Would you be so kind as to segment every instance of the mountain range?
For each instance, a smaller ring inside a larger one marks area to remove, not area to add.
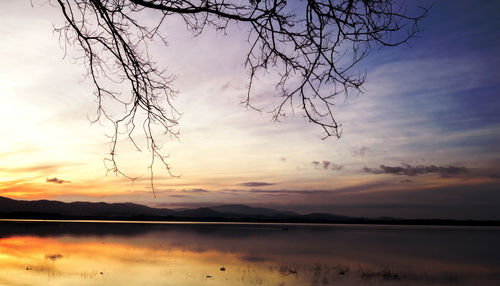
[[[191,220],[195,219],[200,220],[212,219],[221,220],[278,220],[289,219],[302,220],[306,218],[314,218],[315,216],[332,219],[349,219],[349,217],[339,216],[327,214],[316,214],[302,215],[294,212],[282,211],[266,208],[260,208],[237,204],[229,205],[223,205],[190,209],[182,209],[178,210],[163,208],[155,208],[133,203],[75,202],[67,203],[58,201],[44,200],[29,201],[23,200],[16,200],[4,197],[0,197],[0,216],[5,217],[42,218],[47,217],[62,218],[66,217],[71,218],[103,218],[110,219],[114,218],[123,219],[137,219],[141,218],[158,219],[186,219]]]
[[[44,200],[27,201],[23,200],[16,200],[0,196],[0,218],[7,219],[80,219],[103,220],[141,220],[164,221],[196,221],[241,222],[272,222],[295,223],[350,223],[373,224],[413,224],[436,225],[500,225],[500,221],[463,221],[443,219],[401,219],[388,217],[378,218],[371,218],[353,217],[322,213],[300,214],[295,212],[275,210],[276,209],[254,207],[238,204],[214,206],[190,209],[179,209],[155,208],[133,203],[75,202],[67,203],[58,201]]]

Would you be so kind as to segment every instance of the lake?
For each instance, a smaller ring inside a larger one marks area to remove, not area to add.
[[[452,227],[410,226],[346,225],[311,225],[191,223],[125,223],[1,221],[0,226],[0,285],[215,285],[414,285],[500,285],[500,227]]]

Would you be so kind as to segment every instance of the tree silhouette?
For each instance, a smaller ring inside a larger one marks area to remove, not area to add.
[[[260,71],[273,71],[279,76],[275,86],[282,100],[272,111],[274,120],[279,120],[287,114],[285,105],[290,105],[292,111],[298,108],[309,121],[321,127],[326,137],[341,137],[341,127],[335,119],[333,111],[333,99],[338,96],[346,96],[352,92],[360,92],[366,76],[353,68],[376,47],[401,45],[419,33],[418,25],[428,11],[425,7],[416,15],[412,16],[407,13],[403,4],[394,0],[310,0],[296,1],[274,0],[112,0],[52,0],[60,7],[65,19],[65,24],[55,30],[60,33],[63,43],[79,47],[83,53],[81,59],[86,65],[88,78],[95,84],[95,94],[98,104],[96,121],[105,118],[114,124],[114,133],[111,137],[111,155],[106,159],[108,170],[126,176],[119,169],[116,162],[116,153],[119,131],[124,129],[127,137],[139,148],[131,135],[138,124],[142,128],[152,155],[150,168],[152,180],[155,161],[159,160],[172,176],[170,167],[154,135],[154,130],[159,127],[166,135],[177,136],[179,113],[171,102],[176,93],[172,84],[174,77],[158,66],[148,54],[148,45],[155,39],[165,40],[160,30],[166,19],[176,15],[182,17],[188,31],[199,36],[207,26],[226,33],[227,26],[235,22],[248,31],[249,48],[244,62],[249,71],[248,92],[244,103],[246,107],[256,109],[251,102],[253,85]],[[107,104],[110,100],[124,105],[127,111],[119,116],[110,113]],[[127,87],[131,92],[125,95],[109,87],[109,83],[119,83]],[[155,25],[145,24],[144,12],[157,13]]]

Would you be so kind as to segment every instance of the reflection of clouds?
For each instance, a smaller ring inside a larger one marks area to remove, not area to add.
[[[46,254],[45,257],[45,259],[49,259],[50,260],[55,261],[64,257],[63,256],[62,254]]]
[[[269,261],[269,259],[261,256],[257,256],[247,255],[245,256],[241,256],[240,259],[245,261],[252,262],[257,262],[257,263]]]
[[[48,271],[58,274],[58,278],[62,285],[79,285],[80,279],[95,278],[105,275],[106,280],[113,285],[141,285],[147,283],[157,284],[166,278],[175,285],[184,285],[190,281],[195,285],[200,281],[186,280],[208,274],[217,279],[222,277],[219,269],[223,266],[227,269],[224,278],[218,285],[241,285],[239,269],[261,269],[261,275],[270,279],[279,278],[277,268],[281,267],[294,266],[299,275],[293,279],[309,279],[317,265],[338,265],[376,269],[389,266],[395,272],[410,269],[433,277],[443,272],[459,275],[470,272],[484,277],[495,274],[496,269],[489,258],[483,255],[483,250],[498,241],[500,234],[485,230],[471,232],[467,229],[455,228],[450,229],[411,227],[398,228],[377,226],[310,226],[290,225],[285,232],[280,225],[247,225],[241,224],[227,225],[207,224],[131,225],[101,224],[92,226],[93,233],[80,233],[81,229],[91,226],[64,224],[59,226],[28,228],[21,228],[27,235],[0,238],[0,250],[2,254],[2,270],[5,278],[25,273],[25,265],[40,270],[30,275],[21,275],[22,279],[29,279],[26,285],[42,285]],[[54,262],[43,259],[47,253],[61,255],[65,258]],[[131,236],[124,234],[132,227],[142,231]],[[46,237],[38,237],[35,232],[45,230]],[[485,245],[471,245],[470,242],[481,240]],[[454,238],[453,242],[449,240],[451,234]],[[277,285],[272,282],[264,285]],[[427,244],[420,244],[423,239]],[[168,277],[164,271],[167,267]]]

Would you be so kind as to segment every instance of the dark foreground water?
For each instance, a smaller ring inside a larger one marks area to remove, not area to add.
[[[238,285],[500,285],[500,228],[331,225],[195,224],[142,224],[43,222],[0,222],[0,285]]]

